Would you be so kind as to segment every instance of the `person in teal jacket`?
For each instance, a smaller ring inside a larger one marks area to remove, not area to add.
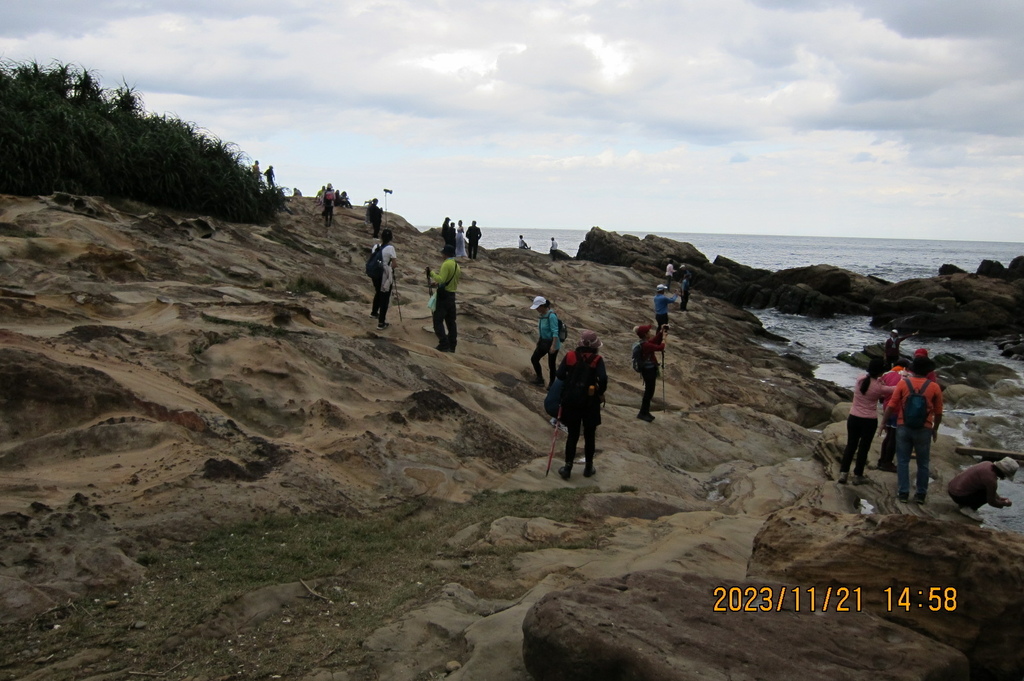
[[[547,383],[548,388],[554,380],[560,343],[558,336],[559,323],[551,302],[542,296],[536,296],[530,309],[537,310],[540,316],[538,322],[539,338],[531,360],[536,376],[534,383],[541,386],[545,385],[540,359],[547,354],[549,373],[549,379]]]

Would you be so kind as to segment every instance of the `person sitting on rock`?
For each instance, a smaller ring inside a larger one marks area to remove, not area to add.
[[[529,247],[523,236],[524,235],[519,235],[519,241],[518,248],[523,249],[529,249]]]
[[[958,504],[960,513],[976,521],[983,521],[982,517],[977,510],[986,503],[996,508],[1006,508],[1012,505],[1012,501],[997,494],[998,479],[1012,480],[1019,467],[1018,462],[1008,456],[996,462],[984,461],[962,471],[949,482],[947,490],[952,500]]]

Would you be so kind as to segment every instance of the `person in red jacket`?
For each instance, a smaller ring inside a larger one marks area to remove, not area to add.
[[[659,365],[657,357],[657,352],[663,352],[666,346],[665,339],[668,333],[668,325],[660,326],[656,334],[651,337],[652,325],[644,325],[633,328],[641,342],[641,373],[644,383],[644,391],[641,408],[636,418],[650,422],[656,418],[650,413],[650,406],[656,388]]]

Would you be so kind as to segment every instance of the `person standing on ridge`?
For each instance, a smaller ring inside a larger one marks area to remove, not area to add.
[[[378,204],[378,199],[374,198],[369,203],[366,210],[366,218],[373,230],[372,235],[374,238],[378,238],[380,232],[383,214],[382,210]]]
[[[884,372],[884,361],[876,356],[870,360],[867,372],[856,381],[853,401],[847,421],[847,443],[841,462],[838,483],[846,485],[851,464],[856,453],[853,484],[858,485],[865,483],[864,470],[868,452],[878,425],[878,404],[880,400],[886,400],[894,391],[894,387],[885,384],[881,379]]]
[[[468,257],[476,260],[478,252],[478,245],[482,235],[481,231],[474,220],[466,231],[466,237],[468,245]]]
[[[465,232],[460,219],[456,234],[456,257],[467,257],[466,242]]]
[[[555,259],[555,253],[558,248],[558,244],[553,236],[552,236],[549,252],[553,260]]]
[[[266,180],[267,186],[273,188],[275,185],[275,176],[272,164],[270,165],[264,173]]]
[[[393,237],[391,229],[383,229],[380,244],[377,248],[381,249],[381,277],[373,279],[375,287],[375,293],[371,315],[377,317],[378,321],[377,330],[383,330],[389,326],[386,319],[394,282],[394,273],[396,254],[395,248],[391,243]]]
[[[601,423],[601,406],[607,386],[607,373],[603,358],[596,352],[603,345],[594,331],[585,330],[581,332],[579,344],[575,350],[567,352],[555,375],[563,381],[560,421],[567,428],[567,438],[565,448],[565,463],[557,472],[565,481],[570,478],[576,454],[577,446],[582,426],[585,460],[584,477],[590,477],[597,473],[593,463],[596,446],[596,429]]]
[[[549,371],[549,379],[547,383],[548,388],[554,380],[556,371],[557,355],[560,348],[559,332],[559,321],[553,309],[552,303],[542,296],[536,296],[530,309],[537,310],[539,314],[538,329],[539,338],[531,360],[536,376],[534,383],[541,386],[545,385],[540,359],[546,355]]]
[[[650,406],[656,388],[659,364],[656,356],[658,352],[664,352],[666,346],[665,342],[668,331],[668,326],[659,327],[657,333],[651,338],[652,325],[644,325],[633,328],[640,341],[640,365],[641,373],[644,383],[644,392],[641,407],[636,417],[651,423],[655,418],[650,412]]]
[[[925,504],[929,479],[930,445],[936,439],[943,412],[943,396],[939,385],[926,377],[933,367],[928,357],[916,357],[911,365],[912,377],[907,377],[897,384],[884,413],[884,419],[897,412],[896,450],[897,464],[898,500],[905,504],[909,498],[909,466],[911,451],[916,452],[917,467],[915,503]]]
[[[959,512],[974,521],[984,521],[977,510],[986,503],[996,508],[1006,508],[1012,506],[1012,501],[997,494],[998,479],[1012,480],[1020,465],[1012,458],[1006,457],[996,462],[984,461],[969,467],[961,472],[948,483],[947,491],[952,500],[957,503]]]
[[[673,263],[669,261],[666,268],[665,277],[665,285],[667,289],[671,289],[671,286],[674,279],[675,269]]]
[[[322,213],[324,220],[325,228],[329,228],[333,222],[333,213],[334,207],[335,191],[331,183],[328,184],[323,195],[323,209]]]
[[[693,274],[688,268],[686,264],[682,264],[683,272],[680,288],[682,297],[679,306],[680,311],[687,311],[688,301],[690,297]]]
[[[666,327],[669,321],[668,312],[668,308],[669,304],[677,300],[677,296],[674,295],[670,297],[666,295],[667,286],[663,284],[658,284],[656,288],[656,294],[654,298],[654,306],[655,318],[658,328]]]
[[[430,289],[436,289],[436,305],[432,316],[434,332],[439,341],[436,349],[442,352],[449,352],[454,353],[457,346],[456,293],[460,278],[461,271],[455,259],[455,250],[454,246],[446,244],[442,250],[446,258],[438,272],[434,273],[427,266],[426,271]]]
[[[900,352],[900,344],[906,339],[918,334],[918,331],[901,336],[897,329],[893,329],[884,344],[884,356],[886,363],[886,370],[890,369],[897,364],[901,363]]]

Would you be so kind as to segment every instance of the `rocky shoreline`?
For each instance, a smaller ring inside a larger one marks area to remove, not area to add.
[[[363,643],[363,659],[348,665],[310,653],[302,681],[368,678],[512,680],[602,677],[601,664],[633,670],[634,678],[691,678],[711,670],[734,678],[857,677],[1018,679],[1024,672],[1024,654],[1006,632],[1020,630],[1022,579],[1016,566],[1024,538],[970,526],[940,490],[965,461],[945,435],[933,447],[933,498],[923,507],[896,504],[891,474],[871,471],[869,484],[855,488],[835,485],[848,390],[813,378],[812,367],[759,346],[766,333],[758,320],[731,300],[790,306],[808,315],[879,309],[898,286],[819,266],[768,274],[719,258],[712,264],[691,246],[652,236],[642,240],[593,230],[574,261],[515,249],[482,250],[479,261],[462,261],[458,354],[435,351],[421,271],[440,263],[439,240],[390,213],[400,269],[401,310],[392,307],[392,327],[379,332],[367,314],[372,292],[362,267],[371,242],[359,211],[339,209],[327,231],[311,199],[294,199],[273,226],[240,225],[92,197],[0,197],[0,515],[0,623],[30,623],[62,602],[137,587],[146,577],[141,555],[168,542],[190,542],[213,529],[268,515],[372,515],[412,499],[462,502],[478,492],[590,489],[579,525],[599,525],[608,535],[600,549],[573,549],[573,533],[543,518],[506,518],[450,538],[458,546],[518,544],[527,548],[516,563],[517,599],[491,601],[455,583],[442,586],[426,604],[402,610]],[[599,476],[566,482],[543,474],[552,435],[528,366],[537,327],[530,300],[547,295],[575,334],[590,328],[600,333],[611,380],[598,439]],[[652,425],[635,419],[642,386],[629,365],[632,326],[648,322],[650,282],[660,279],[668,256],[699,272],[688,313],[676,313],[664,374],[667,403]],[[1019,331],[1022,280],[952,273],[914,292],[923,302],[899,319],[931,314],[951,328],[967,329],[968,315],[983,315],[987,333]],[[834,613],[823,620],[790,605],[768,613],[715,612],[714,586],[768,586],[861,588],[866,595],[860,614]],[[955,587],[963,597],[951,615],[886,607],[880,591],[888,585]],[[18,660],[10,677],[80,678],[72,661],[89,657],[70,640],[51,661]],[[228,637],[242,598],[173,635],[172,651],[190,636]],[[587,662],[553,652],[571,645],[546,633],[561,629],[569,616],[595,653]],[[711,650],[762,631],[744,655],[715,666]],[[297,582],[266,586],[277,605],[309,595]],[[872,653],[831,644],[840,635],[864,642]],[[111,673],[128,668],[113,650],[102,662]],[[593,613],[610,606],[617,626],[605,627]],[[306,585],[326,593],[341,576]],[[879,639],[901,642],[889,652],[867,643]],[[642,651],[630,643],[650,631]],[[672,628],[687,621],[687,639]],[[806,632],[827,620],[816,639]]]

